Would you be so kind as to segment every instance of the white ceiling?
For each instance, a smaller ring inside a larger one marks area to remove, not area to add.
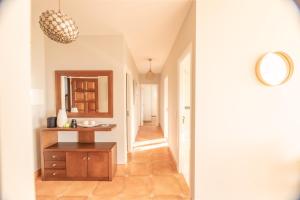
[[[147,60],[148,56],[153,58],[152,66],[155,73],[159,73],[163,66],[172,47],[178,32],[189,9],[191,4],[191,0],[61,0],[63,12],[72,17],[76,22],[82,35],[106,35],[123,34],[127,42],[129,48],[133,56],[138,69],[141,73],[145,73],[149,68],[149,63]]]

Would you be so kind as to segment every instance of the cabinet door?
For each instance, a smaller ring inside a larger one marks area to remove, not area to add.
[[[89,153],[88,154],[88,177],[108,177],[109,175],[109,157],[108,152],[91,152]]]
[[[72,178],[78,178],[87,177],[87,153],[85,152],[67,152],[66,155],[66,176]]]

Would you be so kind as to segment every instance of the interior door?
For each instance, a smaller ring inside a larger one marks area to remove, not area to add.
[[[190,184],[190,174],[191,152],[191,50],[189,49],[182,58],[179,63],[179,71],[178,69],[179,75],[179,170],[185,178],[187,183]]]
[[[87,153],[83,152],[67,152],[66,155],[66,176],[72,178],[82,178],[87,177]]]
[[[87,163],[88,169],[88,177],[108,177],[109,175],[109,165],[108,167],[109,160],[109,154],[106,152],[89,152],[88,155],[88,165]]]

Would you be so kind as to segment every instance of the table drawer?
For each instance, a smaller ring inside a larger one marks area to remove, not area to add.
[[[59,178],[65,177],[66,173],[66,171],[64,170],[45,170],[45,177],[48,178],[52,178],[61,177]]]
[[[45,168],[50,169],[65,169],[66,165],[65,161],[45,161]]]
[[[47,161],[65,161],[66,159],[66,153],[64,152],[51,152],[47,151],[45,152],[44,153],[44,160]]]

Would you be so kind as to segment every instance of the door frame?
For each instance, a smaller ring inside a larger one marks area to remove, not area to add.
[[[164,125],[163,129],[164,133],[164,138],[167,139],[168,139],[169,129],[169,78],[167,75],[164,79],[163,94],[164,95],[163,114],[164,119],[163,120]]]
[[[178,149],[178,164],[177,169],[181,174],[183,170],[183,166],[188,164],[182,162],[182,158],[188,156],[186,155],[182,155],[182,147],[181,120],[182,122],[181,113],[181,77],[180,72],[181,62],[187,57],[185,56],[190,56],[191,61],[190,64],[190,91],[192,91],[192,57],[193,53],[192,44],[191,42],[185,49],[182,53],[178,60],[177,65],[177,77],[178,79],[177,84],[178,82],[177,89],[178,98],[177,111],[177,121],[178,125],[177,129]],[[190,150],[189,155],[190,159],[189,168],[189,180],[185,180],[189,183],[187,184],[190,185],[191,177],[191,156],[192,152]],[[190,139],[189,137],[190,144],[190,148],[191,146],[192,128],[191,119],[190,121]],[[190,105],[191,107],[192,105],[192,95],[190,92]],[[190,112],[190,120],[192,116],[192,112]],[[193,109],[190,107],[190,111],[191,110]]]
[[[126,123],[127,141],[127,150],[128,152],[132,152],[133,150],[133,145],[135,138],[133,138],[133,134],[132,133],[134,128],[132,126],[132,117],[133,113],[131,109],[132,95],[132,78],[130,74],[126,73]]]

